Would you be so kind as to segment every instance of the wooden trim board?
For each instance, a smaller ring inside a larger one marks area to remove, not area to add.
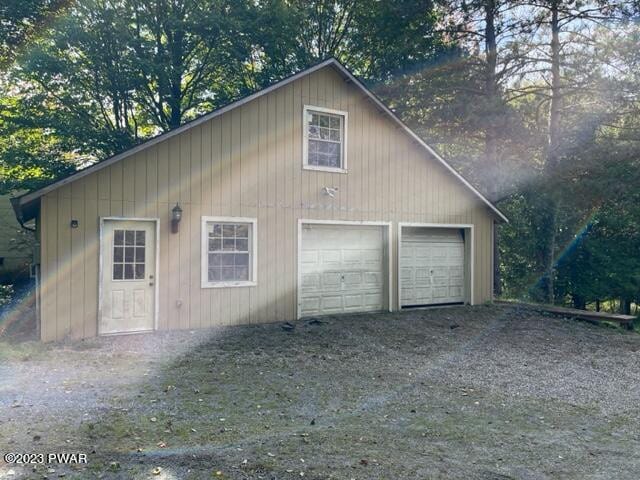
[[[606,321],[618,323],[625,326],[630,327],[636,318],[635,316],[603,312],[597,312],[547,305],[522,302],[498,300],[494,302],[496,305],[519,307],[527,309],[559,315],[568,316],[585,320],[598,321]]]

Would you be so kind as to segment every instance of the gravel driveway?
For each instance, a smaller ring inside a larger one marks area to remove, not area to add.
[[[279,324],[115,337],[47,345],[28,343],[13,345],[0,343],[0,452],[87,453],[88,465],[0,465],[0,478],[78,478],[389,479],[638,479],[640,464],[636,454],[640,448],[640,335],[630,332],[498,306],[479,306],[336,318],[299,322],[293,331],[285,331]]]

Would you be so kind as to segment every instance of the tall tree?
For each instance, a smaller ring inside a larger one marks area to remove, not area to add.
[[[578,0],[546,0],[529,3],[535,23],[536,36],[530,50],[540,52],[538,56],[532,55],[527,80],[523,88],[524,92],[534,93],[541,98],[541,106],[546,104],[548,109],[543,174],[546,187],[540,190],[546,198],[542,229],[546,242],[543,255],[544,266],[541,284],[544,301],[555,303],[556,260],[558,251],[559,217],[562,206],[561,185],[564,180],[562,164],[569,144],[562,117],[568,113],[565,107],[567,96],[583,94],[588,85],[583,81],[590,76],[585,67],[593,64],[593,60],[585,65],[577,62],[578,58],[584,61],[587,57],[579,54],[590,49],[591,39],[589,28],[602,20],[613,21],[620,20],[627,12],[619,3],[600,0],[585,2]],[[541,75],[547,84],[532,83],[531,79]]]
[[[67,5],[68,0],[27,0],[13,1],[9,0],[0,2],[0,67],[6,68],[12,62],[17,51],[34,36]]]
[[[0,104],[3,133],[12,138],[11,148],[0,148],[0,164],[6,172],[28,171],[33,184],[48,181],[68,169],[70,163],[77,167],[121,151],[154,134],[171,129],[242,94],[248,88],[243,80],[246,60],[253,49],[241,25],[247,20],[246,4],[240,1],[210,0],[83,0],[68,8],[67,13],[49,26],[47,34],[33,40],[21,55],[3,83],[5,101]],[[23,168],[27,165],[39,166],[37,158],[44,152],[34,152],[36,138],[42,139],[51,153],[43,156],[42,168]],[[58,166],[48,159],[57,157]]]
[[[242,1],[220,0],[199,1],[193,0],[123,0],[122,24],[126,45],[132,52],[127,65],[137,80],[135,91],[135,100],[154,125],[165,131],[175,128],[195,115],[227,102],[246,89],[241,81],[244,63],[250,57],[252,45],[244,39],[248,37],[244,30],[245,23],[251,14],[246,3]]]
[[[411,70],[415,66],[435,57],[444,48],[441,36],[437,31],[438,19],[431,0],[401,0],[393,2],[363,2],[355,0],[261,0],[255,3],[257,12],[254,38],[261,67],[258,83],[265,83],[292,73],[331,56],[336,57],[360,77],[371,83],[388,80],[399,71]]]

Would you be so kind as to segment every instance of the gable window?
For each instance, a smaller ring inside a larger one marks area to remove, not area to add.
[[[202,224],[202,287],[219,287],[250,286],[256,284],[256,219],[250,218],[222,217],[203,217]]]
[[[347,126],[347,112],[340,111],[310,106],[304,106],[304,112],[303,167],[307,169],[331,171],[346,173],[346,148]]]

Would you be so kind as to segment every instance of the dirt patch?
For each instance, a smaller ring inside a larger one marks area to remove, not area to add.
[[[579,479],[635,479],[640,465],[635,455],[640,443],[637,400],[640,396],[639,335],[632,333],[505,308],[484,306],[323,319],[319,322],[299,322],[291,332],[278,325],[250,326],[192,332],[170,332],[51,345],[1,345],[0,388],[0,450],[24,452],[87,452],[90,464],[77,467],[55,465],[31,467],[0,466],[0,476],[13,469],[12,478],[51,478],[63,472],[67,478],[306,478]]]

